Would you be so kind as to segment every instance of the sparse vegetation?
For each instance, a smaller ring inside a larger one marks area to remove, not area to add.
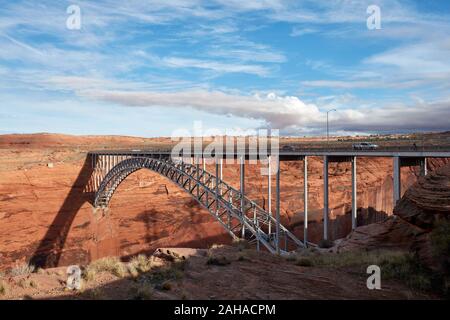
[[[251,248],[250,247],[250,245],[247,240],[243,239],[233,240],[232,245],[237,248],[238,248],[239,251],[243,251],[243,250]]]
[[[86,299],[93,300],[101,300],[105,298],[104,294],[102,290],[98,288],[94,288],[84,292],[83,295]]]
[[[212,255],[208,257],[207,261],[207,265],[212,265],[223,266],[227,265],[231,263],[225,256],[214,256]]]
[[[247,257],[245,255],[241,254],[239,255],[237,260],[239,261],[243,261],[247,260]]]
[[[161,288],[162,290],[169,291],[172,289],[172,283],[170,281],[166,281],[162,283]]]
[[[376,265],[380,266],[383,279],[397,279],[413,289],[423,291],[431,291],[448,296],[449,293],[447,285],[448,281],[443,275],[432,271],[427,267],[421,263],[419,259],[413,254],[402,251],[385,250],[359,251],[352,251],[337,253],[325,253],[313,252],[310,250],[304,250],[298,254],[295,263],[297,265],[307,267],[313,266],[338,268],[349,267],[365,268],[370,265]],[[440,242],[443,237],[445,240],[445,235],[439,235]],[[442,242],[439,243],[439,248],[445,248],[445,246],[441,246]]]
[[[130,295],[132,296],[134,300],[151,300],[153,297],[153,289],[150,285],[142,284],[140,285],[135,287],[131,289]]]
[[[430,270],[420,263],[420,261],[413,254],[403,254],[405,255],[382,261],[380,265],[384,279],[396,279],[401,281],[406,284],[411,288],[423,291],[428,291],[433,290],[435,280]]]
[[[17,264],[11,269],[10,274],[13,276],[17,276],[28,275],[34,272],[35,270],[35,266],[28,263],[24,263],[22,264]]]
[[[439,265],[440,271],[435,274],[435,278],[437,277],[440,279],[433,282],[437,283],[438,289],[446,298],[450,298],[450,221],[446,220],[436,222],[432,232],[431,233],[431,241],[432,253],[434,258]]]
[[[95,275],[100,272],[108,272],[120,278],[124,277],[127,273],[125,265],[121,262],[119,258],[115,257],[105,257],[107,258],[100,259],[95,261],[86,267],[83,273],[83,276],[86,281],[90,281],[94,279]]]
[[[0,280],[0,296],[6,295],[8,292],[9,287],[8,286],[5,281]]]
[[[19,284],[19,286],[25,289],[30,288],[37,288],[37,283],[32,279],[23,278],[25,279],[21,279],[18,284]]]
[[[308,258],[304,257],[300,257],[300,258],[296,260],[296,265],[305,267],[309,267],[313,265],[312,261]]]
[[[441,269],[445,272],[450,273],[450,221],[442,221],[435,223],[435,227],[431,233],[431,239],[432,251],[434,258],[441,264]]]
[[[129,263],[128,264],[128,269],[135,270],[142,273],[150,271],[152,268],[152,262],[151,258],[146,258],[148,257],[140,253],[140,255],[133,257]],[[129,272],[133,275],[133,271]]]
[[[150,282],[161,288],[161,285],[165,282],[169,280],[181,280],[184,276],[184,272],[186,268],[187,264],[187,260],[173,262],[168,266],[155,268],[149,273],[145,276]]]
[[[362,251],[349,251],[338,253],[321,253],[308,250],[303,250],[296,260],[296,264],[304,264],[310,266],[318,266],[341,267],[376,264],[377,265],[381,265],[385,262],[397,259],[398,257],[402,257],[405,253],[401,251],[384,250]]]

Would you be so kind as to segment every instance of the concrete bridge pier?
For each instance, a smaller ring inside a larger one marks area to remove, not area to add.
[[[352,230],[354,230],[357,226],[357,171],[356,156],[351,157],[352,170],[352,220]]]
[[[241,215],[244,216],[245,214],[245,209],[244,207],[245,203],[244,199],[245,193],[245,156],[241,156],[240,159],[240,183],[241,203]],[[245,236],[245,226],[243,222],[242,225],[242,229],[241,236],[244,240]]]
[[[279,243],[280,235],[280,174],[281,170],[280,165],[280,159],[278,155],[277,158],[276,162],[277,167],[276,178],[276,227],[275,225],[276,231],[276,253],[280,255],[280,241]]]
[[[308,158],[306,155],[303,160],[304,170],[304,243],[306,247],[308,243]]]
[[[421,176],[426,176],[428,172],[426,171],[428,171],[427,166],[427,157],[426,159],[425,157],[420,160],[420,168]]]
[[[323,224],[323,239],[328,241],[329,235],[329,182],[328,172],[329,162],[351,162],[351,175],[352,184],[351,182],[352,206],[351,218],[352,220],[352,231],[357,227],[357,156],[326,156],[325,154],[323,162],[324,199]]]
[[[329,208],[329,198],[328,194],[329,190],[328,181],[328,165],[329,157],[325,155],[324,157],[323,155],[323,176],[324,186],[323,184],[324,190],[324,198],[323,219],[323,238],[324,240],[328,240],[328,230]]]
[[[395,208],[395,206],[399,200],[401,196],[401,160],[399,156],[395,156],[393,159],[393,204]]]
[[[401,193],[401,167],[408,166],[420,166],[420,176],[427,176],[427,157],[407,157],[393,156],[393,181],[394,185],[393,196],[393,203],[394,207],[400,199],[402,194]]]

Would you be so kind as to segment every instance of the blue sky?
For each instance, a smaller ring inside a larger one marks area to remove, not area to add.
[[[54,132],[76,134],[108,134],[146,136],[169,136],[183,129],[192,131],[195,121],[201,121],[204,129],[215,128],[224,131],[272,127],[287,135],[324,135],[326,110],[337,109],[329,115],[333,134],[358,134],[442,130],[450,130],[450,1],[403,1],[397,0],[375,1],[330,0],[326,1],[243,0],[105,1],[0,1],[0,133]],[[79,30],[69,30],[65,24],[70,15],[66,11],[71,4],[80,7],[81,26]],[[376,5],[380,8],[381,29],[367,29],[368,5]]]

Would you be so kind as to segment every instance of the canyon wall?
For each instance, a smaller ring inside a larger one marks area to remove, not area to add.
[[[51,146],[30,149],[26,146],[0,148],[0,270],[30,260],[38,264],[79,264],[108,255],[127,257],[143,252],[149,252],[158,247],[208,247],[214,243],[230,243],[230,238],[218,223],[186,193],[161,176],[147,170],[141,170],[131,175],[120,185],[111,202],[108,210],[93,210],[91,202],[94,196],[85,189],[92,173],[84,148],[63,148]],[[392,214],[392,158],[358,158],[358,192],[359,224],[365,224]],[[351,163],[329,163],[331,239],[341,238],[350,231],[351,223]],[[303,163],[299,161],[281,163],[281,208],[282,222],[302,238],[303,228]],[[322,238],[323,198],[322,172],[323,163],[321,158],[311,157],[309,161],[309,201],[310,215],[309,238],[315,243]],[[248,195],[265,207],[267,202],[267,176],[261,176],[259,165],[247,165],[246,170],[246,190]],[[224,166],[224,180],[239,188],[239,167],[235,164]],[[419,170],[414,167],[404,167],[402,171],[403,192],[416,181]],[[430,168],[439,166],[444,160],[431,160]],[[215,171],[210,165],[207,170]],[[272,183],[274,191],[275,178]]]

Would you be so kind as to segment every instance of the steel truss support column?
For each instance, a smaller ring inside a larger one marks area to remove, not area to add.
[[[241,156],[240,159],[240,183],[241,203],[241,214],[243,217],[245,213],[245,209],[244,207],[245,203],[244,199],[245,191],[245,156]],[[242,224],[242,233],[241,237],[244,238],[245,236],[245,225],[243,221]],[[244,222],[244,217],[243,220]]]
[[[305,246],[307,246],[308,240],[308,168],[308,157],[304,156],[303,162],[304,166],[304,242]]]
[[[280,234],[280,170],[281,172],[280,165],[280,159],[278,155],[276,160],[277,164],[276,183],[276,235],[276,250],[277,254],[280,254],[280,240],[279,242]]]
[[[427,157],[426,159],[425,157],[420,160],[420,172],[421,176],[426,176],[427,174]]]
[[[218,161],[216,158],[215,166],[216,171],[215,188],[215,192],[216,210],[216,215],[219,209],[219,200],[218,202],[219,196],[219,172],[220,170]]]
[[[326,240],[328,239],[328,231],[329,209],[329,203],[328,194],[329,190],[328,183],[328,156],[324,156],[323,161],[323,169],[324,191],[324,198],[323,219],[323,239]]]
[[[197,199],[199,199],[200,192],[199,188],[200,190],[200,184],[199,180],[200,174],[199,162],[199,158],[197,155],[196,162],[196,172],[197,188]]]
[[[393,176],[393,206],[395,207],[401,196],[401,159],[398,155],[393,158],[393,171],[394,169]]]
[[[353,156],[351,160],[352,168],[352,230],[354,230],[357,226],[357,170],[357,165],[356,161],[357,157]]]
[[[268,157],[268,211],[269,217],[272,217],[272,192],[271,188],[272,172],[271,173],[272,169],[271,163],[272,159],[270,155]],[[273,221],[269,220],[268,231],[269,237],[271,234],[272,230],[272,222]]]
[[[206,172],[206,162],[204,157],[202,157],[203,171],[204,172]],[[203,176],[203,183],[205,183],[206,177],[205,173]]]

